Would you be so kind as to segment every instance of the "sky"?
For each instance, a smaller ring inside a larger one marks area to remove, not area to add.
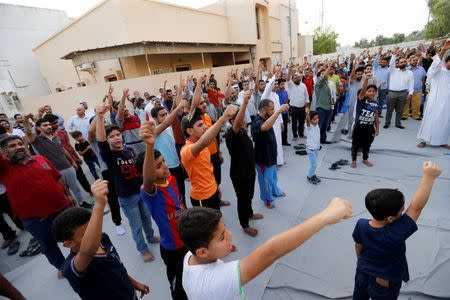
[[[343,46],[350,46],[364,37],[370,40],[379,34],[390,36],[396,32],[407,34],[415,30],[422,30],[428,19],[428,8],[425,0],[323,0],[323,26],[330,26],[339,33],[338,42]],[[78,17],[101,1],[99,0],[1,0],[0,2],[21,5],[65,10],[69,17]],[[321,4],[322,0],[291,0],[292,5],[296,1],[299,14],[299,32],[303,34],[312,34],[315,28],[321,24]],[[217,0],[164,0],[166,2],[198,8],[216,1]]]

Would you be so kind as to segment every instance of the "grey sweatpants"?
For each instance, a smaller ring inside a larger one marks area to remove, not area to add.
[[[76,173],[73,167],[71,167],[66,169],[60,170],[59,171],[61,174],[63,180],[68,187],[71,192],[74,196],[78,203],[79,204],[81,204],[84,200],[80,189],[78,185],[78,182],[76,177]]]
[[[395,119],[395,123],[396,127],[401,125],[401,120],[403,112],[404,104],[405,106],[407,95],[408,97],[408,92],[406,91],[398,92],[388,91],[388,99],[386,117],[385,121],[385,125],[390,125],[392,116],[394,110],[395,108],[396,115]]]

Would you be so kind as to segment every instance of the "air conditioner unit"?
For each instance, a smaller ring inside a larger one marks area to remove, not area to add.
[[[80,65],[80,70],[83,71],[89,71],[87,72],[94,70],[95,68],[95,64],[93,63],[84,63]]]

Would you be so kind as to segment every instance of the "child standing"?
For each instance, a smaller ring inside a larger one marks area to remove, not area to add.
[[[204,207],[195,207],[188,210],[181,215],[178,226],[179,233],[189,251],[184,258],[183,275],[183,286],[189,299],[203,300],[216,299],[226,300],[245,299],[243,286],[252,280],[277,260],[295,249],[327,225],[338,223],[341,219],[350,217],[352,209],[350,203],[344,199],[334,198],[330,204],[323,211],[300,224],[273,237],[241,260],[236,260],[225,263],[221,260],[229,255],[232,250],[232,236],[230,232],[224,225],[220,211]]]
[[[144,262],[149,262],[154,260],[154,256],[152,255],[144,238],[142,231],[144,231],[148,243],[159,243],[159,238],[155,236],[152,228],[151,215],[140,196],[140,188],[142,184],[142,175],[136,170],[134,165],[136,158],[134,151],[130,148],[124,148],[122,135],[118,126],[110,125],[106,128],[104,122],[104,114],[108,109],[106,105],[101,105],[96,108],[97,117],[96,115],[96,135],[101,156],[111,171],[111,176],[114,180],[120,206],[121,206],[131,228],[133,240],[135,241],[137,249],[140,252]]]
[[[321,182],[321,179],[318,178],[315,173],[317,166],[317,161],[318,155],[320,148],[320,135],[319,118],[319,114],[314,111],[310,111],[308,105],[305,109],[306,119],[306,128],[305,132],[307,140],[306,143],[306,149],[310,162],[310,168],[307,177],[308,181],[313,184],[317,184]]]
[[[63,246],[71,250],[62,267],[64,276],[82,300],[104,299],[124,299],[133,300],[137,299],[136,290],[141,292],[141,298],[151,290],[147,285],[140,283],[129,276],[116,250],[107,234],[102,232],[102,225],[105,206],[107,202],[108,186],[107,181],[98,180],[92,185],[91,189],[96,201],[92,213],[88,210],[83,208],[70,208],[61,213],[53,222],[52,231],[57,241],[63,242]]]
[[[377,85],[368,85],[368,81],[372,78],[372,73],[367,73],[364,77],[362,89],[360,90],[356,106],[355,117],[355,124],[353,129],[352,148],[351,152],[352,158],[351,168],[356,168],[356,161],[358,149],[362,147],[363,157],[363,163],[369,167],[374,165],[368,160],[370,148],[375,136],[379,135],[378,103],[376,99],[377,89]]]
[[[76,140],[75,149],[83,158],[91,173],[95,180],[99,179],[95,168],[95,164],[100,167],[98,159],[91,146],[89,142],[85,139],[80,131],[75,131],[71,133],[72,137]]]
[[[397,299],[403,281],[407,282],[409,278],[408,266],[405,253],[406,249],[405,241],[417,230],[416,222],[428,200],[435,180],[441,173],[439,166],[431,162],[424,162],[423,167],[423,173],[422,180],[406,212],[402,214],[405,202],[403,194],[395,189],[377,189],[368,193],[365,199],[366,208],[372,216],[371,220],[359,219],[353,232],[356,254],[358,258],[353,296],[355,300],[370,299]]]
[[[178,300],[183,299],[187,299],[182,283],[183,260],[187,251],[180,237],[177,229],[177,225],[179,217],[185,208],[182,203],[182,199],[179,192],[176,178],[172,176],[164,158],[158,150],[154,150],[154,146],[157,138],[157,128],[152,121],[147,121],[140,127],[140,137],[146,144],[146,151],[139,154],[136,163],[136,167],[143,175],[143,186],[141,189],[141,197],[150,210],[154,220],[158,226],[161,235],[160,248],[161,256],[167,268],[166,271],[170,287],[172,298]]]

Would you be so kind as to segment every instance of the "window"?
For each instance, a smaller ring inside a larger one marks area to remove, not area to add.
[[[178,65],[174,68],[176,68],[176,72],[188,71],[191,70],[191,66],[189,65]]]
[[[114,74],[110,74],[112,75],[108,75],[104,77],[105,81],[105,82],[109,82],[116,81],[118,80],[116,75]]]

